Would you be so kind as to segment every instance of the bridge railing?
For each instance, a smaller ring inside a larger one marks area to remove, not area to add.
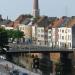
[[[32,51],[36,52],[41,51],[39,52],[43,51],[41,52],[46,51],[73,51],[74,49],[63,48],[55,47],[44,46],[40,46],[35,44],[36,45],[32,44],[28,45],[24,44],[10,44],[9,47],[10,45],[9,51],[15,52],[19,51],[18,52],[26,51],[24,52],[28,51]]]

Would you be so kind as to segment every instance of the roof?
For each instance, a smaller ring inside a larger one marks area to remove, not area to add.
[[[15,21],[19,21],[19,23],[22,23],[25,19],[29,18],[33,18],[32,17],[31,15],[25,15],[23,14],[19,16]]]
[[[63,23],[63,18],[59,18],[61,19],[57,19],[53,22],[52,27],[55,28],[61,26],[59,25]]]
[[[27,18],[20,23],[23,24],[28,25],[31,20],[29,19],[31,18]]]
[[[75,24],[75,18],[71,18],[69,22],[68,21],[68,26],[66,27],[73,27]]]
[[[65,17],[64,19],[63,17],[63,22],[61,23],[59,27],[66,27],[69,21],[70,21],[70,17]]]
[[[39,17],[41,18],[37,21],[37,25],[40,27],[45,27],[49,25],[49,21],[48,17],[42,16],[44,17]]]
[[[4,25],[8,26],[8,24],[12,21],[10,20],[3,19],[5,20],[1,21],[0,20],[0,25]]]

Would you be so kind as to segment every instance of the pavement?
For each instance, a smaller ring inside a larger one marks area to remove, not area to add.
[[[24,73],[28,73],[28,75],[41,75],[30,71],[26,69],[16,65],[8,61],[1,59],[0,60],[0,75],[9,75],[9,71],[11,71],[15,69],[16,69]]]

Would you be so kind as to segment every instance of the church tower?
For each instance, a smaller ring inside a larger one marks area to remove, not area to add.
[[[39,16],[39,11],[40,13],[39,9],[39,5],[38,0],[33,0],[33,4],[32,15],[35,17]]]

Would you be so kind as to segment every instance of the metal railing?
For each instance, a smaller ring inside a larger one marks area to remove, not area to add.
[[[51,51],[55,52],[53,51],[73,51],[74,49],[63,48],[55,47],[44,46],[40,46],[35,44],[36,45],[32,44],[27,45],[23,44],[22,45],[20,44],[10,44],[9,47],[9,51],[7,52],[28,52],[30,49],[30,52],[40,52]]]

